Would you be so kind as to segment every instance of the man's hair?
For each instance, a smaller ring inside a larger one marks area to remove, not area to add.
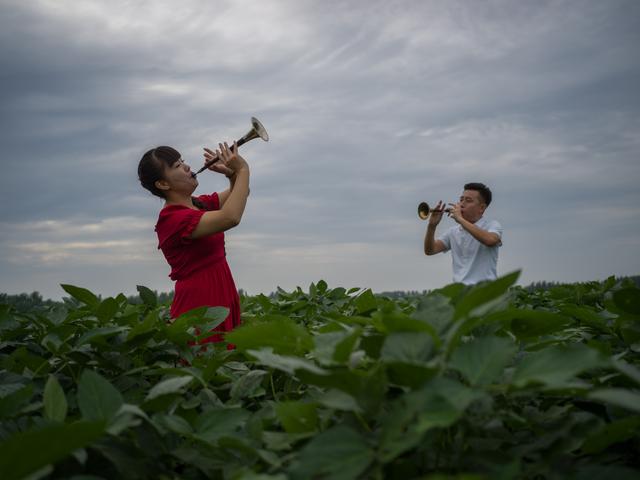
[[[492,192],[487,186],[482,183],[468,183],[464,185],[464,190],[471,190],[479,192],[482,199],[487,206],[489,206],[492,200]]]

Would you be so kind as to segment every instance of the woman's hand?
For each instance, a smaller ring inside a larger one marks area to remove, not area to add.
[[[208,169],[215,172],[223,174],[229,178],[230,178],[234,175],[234,171],[222,162],[221,163],[220,158],[217,153],[208,148],[204,147],[204,152],[205,164],[210,164]]]
[[[236,143],[230,148],[226,142],[223,144],[219,143],[219,149],[213,151],[207,148],[204,148],[205,163],[212,163],[208,168],[213,171],[223,174],[231,179],[240,168],[248,168],[247,162],[237,153],[238,149]]]

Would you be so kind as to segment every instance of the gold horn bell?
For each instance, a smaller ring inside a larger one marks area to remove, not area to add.
[[[421,202],[418,206],[418,215],[421,220],[427,220],[431,212],[431,208],[429,207],[428,203],[425,202]],[[442,212],[448,213],[452,209],[448,208],[444,208]]]

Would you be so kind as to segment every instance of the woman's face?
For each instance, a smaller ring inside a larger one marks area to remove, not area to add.
[[[190,195],[195,190],[198,185],[197,179],[192,173],[189,165],[184,162],[182,158],[181,158],[170,166],[166,166],[164,170],[163,180],[169,188],[169,190]]]

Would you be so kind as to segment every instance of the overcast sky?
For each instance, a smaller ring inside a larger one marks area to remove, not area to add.
[[[640,273],[640,2],[634,0],[506,1],[319,1],[126,1],[0,0],[0,139],[2,147],[0,185],[0,293],[39,292],[52,299],[65,295],[59,283],[77,284],[102,295],[131,294],[138,283],[163,292],[172,289],[168,267],[157,247],[154,225],[162,203],[139,186],[136,171],[141,154],[156,145],[173,145],[194,168],[202,165],[202,147],[241,137],[249,129],[251,115],[261,119],[271,138],[268,144],[256,139],[240,149],[252,168],[251,194],[241,225],[227,233],[228,260],[238,286],[251,294],[296,288],[324,278],[331,287],[370,287],[375,291],[432,289],[451,282],[451,254],[424,257],[422,246],[426,224],[415,215],[418,202],[456,201],[465,182],[482,181],[492,188],[495,200],[485,214],[505,227],[498,267],[500,275],[521,268],[521,285],[536,281],[583,281]],[[225,178],[212,172],[200,175],[199,194],[226,189]],[[440,233],[455,223],[446,218],[437,229]]]

